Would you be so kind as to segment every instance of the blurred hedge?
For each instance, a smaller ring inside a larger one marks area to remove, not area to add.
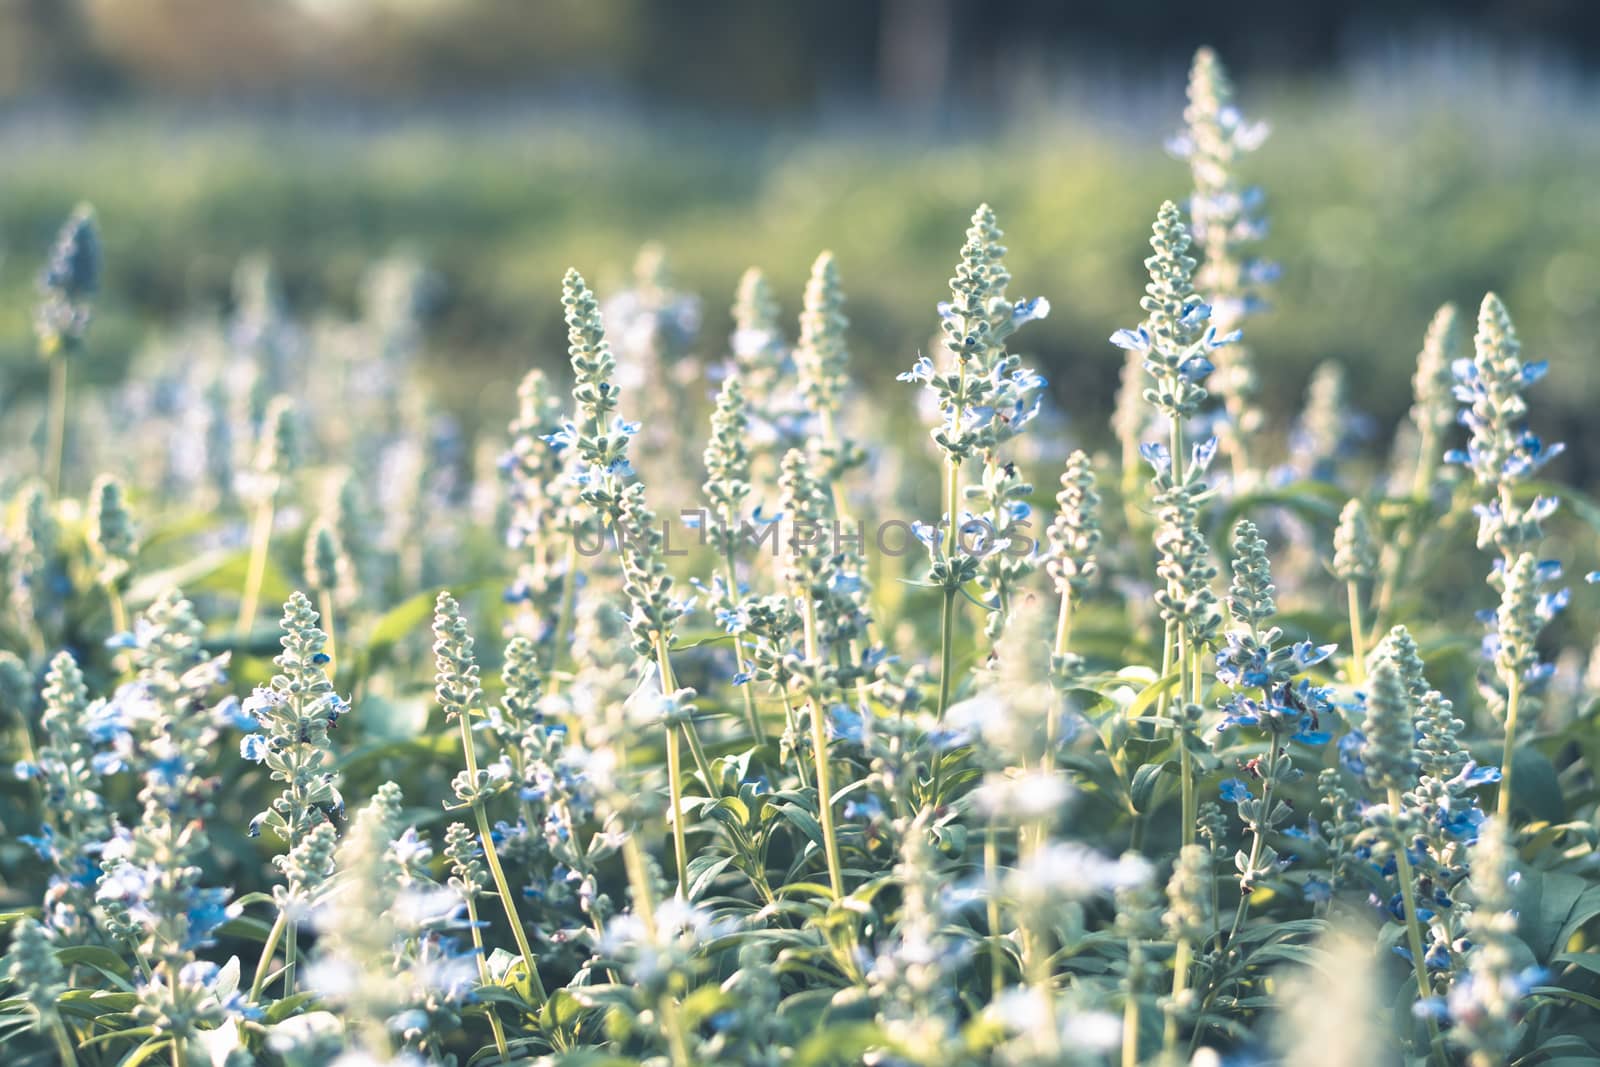
[[[429,344],[449,404],[500,421],[509,402],[503,386],[528,365],[562,360],[558,278],[575,263],[604,289],[624,284],[633,250],[648,239],[665,241],[684,285],[705,296],[707,346],[721,347],[733,285],[749,263],[766,267],[794,313],[806,269],[820,247],[835,249],[849,287],[859,377],[881,389],[928,341],[968,214],[981,198],[993,203],[1008,234],[1018,295],[1046,294],[1056,311],[1027,338],[1085,436],[1101,433],[1121,356],[1104,338],[1136,320],[1146,228],[1160,199],[1185,195],[1188,173],[1159,148],[1182,103],[1132,109],[1106,99],[1043,103],[988,137],[933,140],[883,129],[817,134],[616,117],[556,118],[513,108],[495,116],[437,114],[412,120],[120,112],[89,119],[14,119],[0,130],[0,360],[8,396],[36,389],[42,376],[28,352],[33,275],[57,221],[81,198],[98,206],[106,239],[107,291],[94,342],[101,378],[114,377],[143,336],[189,310],[224,307],[234,262],[255,250],[272,255],[299,310],[350,305],[364,263],[399,246],[420,252],[444,282]],[[1600,328],[1600,115],[1583,91],[1480,68],[1394,83],[1362,78],[1316,95],[1251,86],[1245,106],[1276,126],[1249,174],[1268,190],[1275,229],[1267,251],[1285,267],[1273,308],[1251,330],[1270,406],[1286,422],[1316,361],[1337,357],[1354,370],[1354,402],[1384,419],[1401,413],[1421,332],[1437,303],[1453,298],[1470,313],[1486,288],[1499,289],[1518,319],[1530,356],[1553,361],[1552,385],[1539,398],[1574,449],[1567,473],[1587,485],[1600,438],[1587,415],[1600,390],[1593,350]]]

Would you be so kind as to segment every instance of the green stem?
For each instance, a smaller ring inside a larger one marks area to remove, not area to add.
[[[275,486],[258,508],[253,528],[248,568],[236,628],[240,636],[247,636],[255,620],[261,588],[263,583],[275,513]]]
[[[1396,835],[1395,852],[1409,947],[1418,988],[1417,995],[1419,1002],[1431,995],[1420,925],[1417,912],[1412,872],[1406,850],[1406,843]],[[1399,787],[1391,786],[1388,790],[1388,801],[1394,817],[1398,819],[1403,807]],[[1434,1048],[1440,1040],[1436,1021],[1429,1015],[1427,1020],[1430,1042],[1427,1059],[1435,1060]]]
[[[1134,987],[1132,976],[1134,969],[1139,963],[1140,956],[1137,943],[1131,938],[1128,945],[1128,963],[1130,974],[1128,985],[1125,994],[1121,1056],[1122,1067],[1139,1067],[1139,1050],[1140,1010],[1137,993]]]
[[[57,352],[50,361],[51,365],[49,392],[49,432],[46,462],[46,470],[53,497],[59,497],[61,491],[65,428],[67,413],[67,361],[64,353]]]
[[[986,916],[988,925],[991,990],[993,999],[998,999],[1004,990],[1003,950],[1000,943],[1001,933],[1001,915],[999,899],[999,853],[997,827],[991,815],[986,824],[983,857],[986,891]]]
[[[548,998],[542,983],[533,952],[516,907],[515,901],[501,863],[482,801],[473,803],[472,807],[485,857],[528,974],[530,985],[541,1003]],[[478,770],[468,714],[463,713],[458,716],[463,746],[465,764],[471,778],[476,781]]]
[[[1351,633],[1352,657],[1350,668],[1351,685],[1362,685],[1365,680],[1365,639],[1363,627],[1358,581],[1351,580],[1347,582],[1347,594]]]
[[[1179,1013],[1181,1009],[1181,1001],[1187,994],[1191,965],[1192,949],[1187,939],[1179,939],[1176,948],[1171,1001],[1167,1011],[1164,1026],[1164,1050],[1166,1059],[1176,1062],[1179,1039]]]
[[[318,601],[321,617],[322,628],[326,636],[325,653],[328,658],[324,668],[330,679],[335,676],[336,667],[335,608],[331,591],[325,589],[318,592]]]
[[[107,583],[106,591],[113,629],[114,633],[121,634],[129,631],[126,608],[120,592],[114,583]]]
[[[480,985],[487,986],[492,984],[491,977],[488,967],[474,896],[467,895],[466,902],[473,944],[476,951]],[[509,1061],[509,1052],[503,1027],[499,1019],[493,1003],[489,1002],[485,1007],[499,1057],[504,1062]]]
[[[955,615],[955,600],[958,590],[946,587],[941,615],[941,640],[939,697],[937,708],[937,716],[941,722],[949,704],[953,669],[953,646]]]
[[[77,1067],[78,1062],[72,1041],[63,1022],[58,1016],[52,1020],[49,1028],[54,1038],[61,1061],[67,1067]]]
[[[285,963],[282,993],[284,997],[292,996],[294,990],[294,979],[298,954],[298,921],[290,919],[287,925],[285,937]]]
[[[1185,716],[1180,741],[1180,765],[1182,781],[1182,813],[1183,821],[1181,842],[1184,846],[1195,842],[1197,828],[1197,795],[1192,754],[1188,745],[1190,723]],[[1190,703],[1200,706],[1204,690],[1203,652],[1197,647],[1193,652],[1193,660],[1190,673],[1191,690]]]
[[[530,986],[541,1003],[548,999],[538,971],[534,955],[516,908],[511,890],[492,839],[491,830],[482,804],[473,806],[486,859],[511,928],[529,975]]]
[[[686,900],[688,891],[686,838],[684,825],[685,815],[682,800],[681,778],[682,774],[680,732],[674,725],[668,725],[666,733],[667,770],[669,781],[669,794],[678,894]]]
[[[1506,708],[1505,735],[1501,765],[1501,778],[1497,800],[1497,812],[1509,828],[1513,808],[1512,779],[1516,739],[1517,722],[1520,708],[1522,687],[1520,677],[1513,677],[1508,688]]]
[[[287,925],[287,914],[280,910],[274,923],[269,932],[257,965],[250,993],[250,1002],[259,1003],[261,993],[265,985],[271,961],[284,935]]]
[[[759,747],[764,743],[765,738],[755,703],[752,683],[748,681],[739,687],[742,693],[744,709],[747,723],[754,744]],[[733,554],[730,547],[725,556],[725,579],[728,584],[730,596],[737,599],[739,595]],[[742,639],[739,634],[734,634],[734,648],[738,672],[742,675],[747,673],[748,666]]]
[[[814,750],[819,813],[831,888],[836,899],[842,899],[844,892],[842,869],[833,820],[831,780],[824,713],[819,703],[813,699],[810,706],[813,750]]]
[[[1260,811],[1255,821],[1247,869],[1252,873],[1258,864],[1263,846],[1266,829],[1272,812],[1272,788],[1281,751],[1281,743],[1278,734],[1273,734],[1269,751],[1269,761],[1264,776],[1265,780]],[[1253,890],[1241,884],[1240,898],[1228,937],[1228,944],[1233,941],[1247,912]]]
[[[681,725],[681,732],[688,745],[698,771],[704,780],[709,796],[716,797],[721,796],[720,781],[715,776],[692,717],[688,717]],[[664,695],[672,693],[677,689],[675,675],[672,669],[665,636],[658,636],[656,642],[656,658]]]

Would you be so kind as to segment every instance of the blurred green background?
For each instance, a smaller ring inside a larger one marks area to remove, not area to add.
[[[1161,148],[1179,123],[1188,54],[1212,42],[1233,68],[1245,111],[1275,130],[1245,174],[1268,193],[1273,230],[1265,251],[1285,268],[1270,311],[1251,322],[1268,408],[1281,426],[1297,412],[1312,366],[1332,357],[1352,368],[1352,403],[1387,422],[1406,408],[1413,359],[1433,308],[1454,299],[1470,314],[1487,288],[1507,298],[1530,355],[1555,364],[1534,417],[1573,447],[1561,475],[1594,484],[1600,436],[1588,415],[1600,392],[1600,95],[1590,73],[1600,18],[1585,4],[1310,4],[1287,13],[1242,0],[1196,9],[1141,2],[1085,12],[1063,4],[889,1],[813,5],[463,0],[0,0],[0,396],[27,397],[43,386],[29,333],[34,277],[56,225],[77,200],[92,201],[102,218],[108,279],[92,341],[95,377],[115,379],[144,340],[188,315],[224,311],[239,257],[265,251],[280,270],[291,307],[305,315],[351,307],[366,263],[393,250],[416,251],[437,274],[427,347],[444,402],[472,422],[502,423],[522,369],[563,360],[558,279],[575,264],[606,292],[626,283],[633,252],[647,240],[666,244],[680,284],[703,295],[707,354],[721,350],[734,286],[746,265],[766,267],[794,314],[807,267],[822,247],[836,251],[848,286],[858,378],[892,400],[891,379],[927,345],[971,208],[990,201],[1007,231],[1017,295],[1047,295],[1055,312],[1026,338],[1081,438],[1102,438],[1121,357],[1105,337],[1138,319],[1145,232],[1160,200],[1187,195],[1188,171]]]

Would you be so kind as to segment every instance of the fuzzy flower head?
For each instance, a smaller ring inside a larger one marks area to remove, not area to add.
[[[1549,586],[1560,579],[1562,572],[1559,562],[1538,560],[1532,553],[1522,552],[1508,565],[1497,565],[1491,580],[1501,591],[1500,605],[1493,616],[1493,629],[1486,639],[1485,647],[1504,686],[1508,688],[1514,680],[1537,685],[1549,676],[1551,669],[1540,660],[1536,643],[1544,629],[1566,606],[1570,593],[1564,588],[1551,590]]]
[[[119,586],[131,571],[139,546],[136,529],[126,503],[121,482],[108,475],[102,475],[96,482],[91,493],[89,520],[89,537],[99,568],[99,581],[108,586]]]
[[[1540,519],[1549,513],[1540,499],[1526,506],[1512,502],[1511,488],[1532,478],[1540,469],[1564,449],[1561,444],[1548,444],[1527,428],[1526,389],[1545,375],[1547,363],[1524,363],[1516,330],[1502,301],[1493,293],[1486,295],[1479,311],[1474,358],[1457,360],[1453,368],[1456,380],[1455,397],[1464,405],[1458,417],[1471,435],[1466,449],[1451,452],[1447,458],[1468,467],[1492,498],[1480,515],[1480,546],[1496,545],[1506,552],[1541,539]]]
[[[1211,309],[1195,292],[1194,277],[1196,262],[1188,253],[1192,239],[1177,206],[1168,200],[1160,207],[1149,242],[1154,253],[1144,261],[1150,278],[1140,302],[1148,317],[1136,330],[1118,330],[1110,340],[1120,348],[1141,354],[1149,383],[1143,398],[1171,420],[1184,420],[1196,413],[1208,395],[1203,383],[1214,369],[1211,352],[1238,339],[1232,333],[1221,337],[1210,323]]]
[[[1364,737],[1360,758],[1368,783],[1378,791],[1408,787],[1414,774],[1413,729],[1414,704],[1399,670],[1391,659],[1385,657],[1375,664],[1367,685]]]
[[[1342,582],[1355,582],[1372,579],[1376,574],[1378,567],[1378,553],[1364,504],[1358,499],[1352,499],[1343,507],[1334,537],[1333,575]]]
[[[1442,449],[1442,440],[1456,422],[1453,369],[1460,358],[1459,312],[1454,304],[1447,303],[1438,309],[1427,328],[1413,379],[1413,404],[1410,410],[1410,420],[1419,433],[1421,454],[1428,462],[1437,463]]]
[[[1076,449],[1068,458],[1056,498],[1057,514],[1047,532],[1048,542],[1047,569],[1060,596],[1078,598],[1084,594],[1098,572],[1097,554],[1102,538],[1099,514],[1101,499],[1097,492],[1094,468],[1087,454]]]
[[[441,591],[437,598],[433,626],[436,673],[435,695],[448,723],[463,717],[474,719],[482,714],[483,696],[479,667],[474,649],[475,639],[456,599],[447,592]]]
[[[702,487],[710,504],[714,519],[710,525],[709,536],[720,555],[731,556],[740,538],[740,528],[745,516],[745,506],[752,492],[751,477],[751,455],[747,446],[750,421],[740,378],[736,372],[726,378],[718,395],[711,421],[711,436],[703,455],[708,477]]]
[[[616,364],[609,345],[596,296],[576,270],[569,270],[564,278],[562,303],[568,328],[569,355],[574,377],[573,397],[578,409],[578,421],[547,439],[565,448],[572,448],[577,456],[575,478],[581,487],[580,498],[607,520],[614,520],[620,511],[622,485],[634,473],[628,458],[629,443],[640,427],[616,416],[620,394],[614,380]]]
[[[898,376],[900,380],[924,385],[944,416],[931,435],[939,449],[958,462],[981,452],[990,453],[1000,444],[1019,435],[1041,410],[1046,381],[1006,351],[1006,340],[1026,323],[1047,317],[1051,306],[1043,297],[1013,301],[1004,292],[1011,278],[1004,264],[1005,248],[992,209],[981,204],[973,217],[951,287],[952,299],[938,305],[944,347],[954,364],[942,370],[927,356],[920,357],[911,370]]]
[[[99,287],[102,253],[94,211],[88,205],[79,205],[58,233],[39,281],[40,302],[36,310],[35,323],[42,356],[53,358],[80,345],[90,319],[92,299]]]
[[[292,847],[318,824],[342,814],[343,804],[338,792],[334,753],[329,734],[348,709],[327,675],[326,635],[321,629],[319,615],[303,593],[295,592],[285,604],[281,624],[280,653],[274,660],[277,672],[266,686],[259,687],[243,704],[243,713],[257,728],[240,741],[242,758],[265,765],[275,780],[284,783],[283,793],[249,825],[252,837],[267,829]]]
[[[352,594],[354,567],[339,537],[337,526],[327,518],[320,518],[313,523],[306,539],[303,568],[308,585],[316,593],[328,596],[333,603],[342,603]]]

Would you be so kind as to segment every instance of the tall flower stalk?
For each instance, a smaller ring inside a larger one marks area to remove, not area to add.
[[[293,853],[319,827],[342,817],[343,809],[330,734],[349,707],[338,695],[329,677],[328,639],[307,596],[296,591],[283,607],[281,652],[273,662],[279,671],[245,701],[242,711],[257,727],[240,741],[241,757],[267,767],[273,781],[284,783],[280,794],[250,822],[249,833],[253,837],[267,829]],[[268,967],[281,939],[287,936],[284,990],[292,993],[298,946],[300,887],[292,887],[290,896],[280,901],[278,913],[264,945],[251,990],[252,1001],[258,999],[266,983]],[[279,855],[273,863],[283,874],[301,860]]]
[[[89,521],[89,540],[97,568],[96,577],[105,592],[111,613],[112,629],[116,635],[128,631],[128,620],[122,594],[130,578],[139,545],[136,531],[125,501],[121,483],[115,478],[103,476],[96,481],[91,495]]]
[[[751,483],[751,455],[746,443],[751,422],[738,371],[731,372],[719,392],[711,422],[711,436],[703,455],[708,477],[702,487],[712,508],[714,518],[706,535],[721,561],[722,574],[712,585],[721,610],[731,619],[741,616],[742,592],[738,576],[737,555],[747,530],[746,505],[753,490]],[[751,685],[740,685],[746,722],[754,742],[759,745],[764,739]],[[733,628],[736,667],[741,677],[747,676],[749,666],[741,625]]]
[[[1363,599],[1364,585],[1378,575],[1378,554],[1364,504],[1358,499],[1351,499],[1343,509],[1334,536],[1333,574],[1345,587],[1351,635],[1352,654],[1349,665],[1350,682],[1358,686],[1363,683],[1366,657],[1366,633],[1364,625]]]
[[[1142,453],[1155,472],[1150,486],[1157,511],[1158,578],[1165,584],[1155,594],[1165,625],[1161,670],[1163,680],[1176,670],[1180,713],[1176,726],[1186,799],[1183,842],[1193,841],[1193,787],[1190,748],[1192,733],[1190,706],[1198,706],[1203,676],[1198,659],[1213,638],[1217,621],[1210,584],[1216,573],[1199,520],[1206,489],[1204,476],[1218,448],[1215,438],[1199,442],[1186,452],[1185,426],[1209,396],[1203,383],[1215,368],[1210,355],[1238,339],[1236,332],[1221,337],[1209,322],[1212,310],[1194,291],[1195,260],[1187,254],[1192,241],[1176,205],[1168,201],[1160,207],[1149,239],[1153,254],[1144,261],[1150,278],[1140,305],[1148,316],[1138,328],[1118,330],[1111,338],[1113,344],[1142,358],[1147,384],[1142,398],[1166,420],[1167,442],[1144,445]],[[1158,702],[1157,718],[1166,718],[1170,691],[1164,688]]]
[[[1194,244],[1203,254],[1195,281],[1196,288],[1212,309],[1210,322],[1221,333],[1231,332],[1265,306],[1260,293],[1277,275],[1278,265],[1252,256],[1252,249],[1267,233],[1261,189],[1242,184],[1237,171],[1241,159],[1261,146],[1268,132],[1264,123],[1246,121],[1233,99],[1233,86],[1214,50],[1203,47],[1196,52],[1190,72],[1184,130],[1168,144],[1172,152],[1189,163],[1195,189],[1189,204]],[[1224,452],[1231,462],[1234,482],[1243,482],[1253,470],[1249,446],[1266,421],[1256,402],[1259,385],[1251,354],[1244,345],[1232,345],[1219,355],[1210,387],[1221,400],[1227,417],[1218,430]]]
[[[298,457],[298,437],[294,404],[287,396],[277,396],[270,402],[263,417],[249,485],[255,504],[246,577],[241,598],[236,629],[244,635],[253,627],[265,574],[279,499],[287,479],[293,473]]]
[[[1526,363],[1509,313],[1493,292],[1480,304],[1474,359],[1455,362],[1456,397],[1463,405],[1459,418],[1471,435],[1466,449],[1449,452],[1446,460],[1467,466],[1489,498],[1473,507],[1479,519],[1478,547],[1499,552],[1488,581],[1502,594],[1494,630],[1484,644],[1497,681],[1490,703],[1503,712],[1504,734],[1498,812],[1508,822],[1513,810],[1513,766],[1519,720],[1527,702],[1535,696],[1553,669],[1539,661],[1535,643],[1546,622],[1566,604],[1566,591],[1544,592],[1537,587],[1560,577],[1559,564],[1533,556],[1543,538],[1542,521],[1556,511],[1558,499],[1542,495],[1523,505],[1515,491],[1564,449],[1561,444],[1548,444],[1527,428],[1526,389],[1545,375],[1545,362]]]
[[[40,300],[34,313],[39,355],[50,367],[48,433],[44,471],[53,495],[60,495],[68,404],[69,362],[81,352],[92,309],[92,299],[98,290],[101,267],[101,247],[93,208],[80,204],[61,228],[51,249],[47,264],[39,279]]]
[[[1041,297],[1013,302],[1005,295],[1010,276],[1004,263],[1005,250],[994,213],[985,203],[974,213],[951,285],[952,300],[940,304],[942,347],[949,360],[942,370],[926,355],[898,379],[924,385],[931,392],[944,417],[930,433],[943,458],[943,527],[924,530],[933,560],[926,581],[942,590],[939,716],[947,709],[952,685],[957,596],[979,575],[984,556],[1008,547],[987,520],[967,525],[961,469],[968,459],[981,458],[987,471],[1006,471],[995,450],[1024,429],[1038,413],[1046,382],[1006,351],[1006,341],[1022,325],[1049,315],[1049,303]],[[1007,588],[1003,571],[992,590],[991,611],[1002,610]]]
[[[436,697],[448,721],[459,725],[465,768],[454,784],[458,805],[471,809],[485,859],[526,970],[527,981],[541,1004],[546,998],[536,959],[516,906],[516,899],[503,868],[485,808],[485,801],[510,787],[510,761],[480,768],[477,760],[474,721],[487,715],[473,640],[457,601],[446,592],[439,593],[433,625],[436,672]]]

